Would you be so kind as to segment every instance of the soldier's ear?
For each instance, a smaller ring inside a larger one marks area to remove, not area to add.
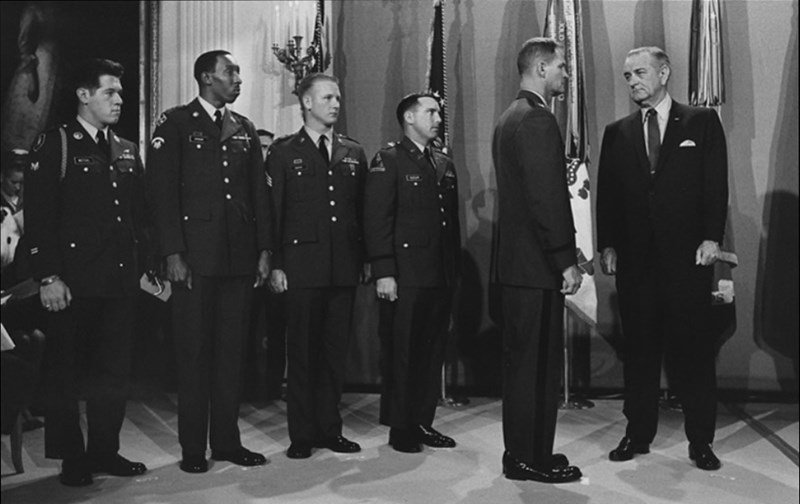
[[[79,87],[76,91],[76,95],[77,95],[79,101],[84,104],[87,103],[88,99],[91,94],[91,93],[87,88],[83,87]]]

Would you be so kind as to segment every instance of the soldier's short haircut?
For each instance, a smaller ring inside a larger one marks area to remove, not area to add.
[[[194,77],[198,84],[202,85],[202,73],[209,72],[213,73],[216,67],[217,60],[219,56],[231,55],[231,52],[224,50],[212,50],[214,51],[209,51],[202,54],[195,60],[193,74],[194,72]]]
[[[535,37],[524,42],[518,54],[517,61],[518,74],[521,76],[531,69],[538,58],[548,63],[554,58],[557,50],[564,47],[554,39],[547,37]]]
[[[104,75],[108,75],[122,79],[124,72],[124,67],[118,62],[106,59],[96,58],[81,60],[75,67],[73,71],[73,90],[84,88],[94,92],[100,85],[100,77]]]
[[[671,68],[670,58],[664,50],[656,46],[643,46],[631,50],[627,55],[628,58],[644,53],[648,54],[653,58],[655,68],[660,68],[665,65],[669,68]]]
[[[312,73],[303,78],[297,87],[297,96],[301,103],[301,109],[302,107],[302,99],[315,83],[319,81],[327,81],[332,82],[338,85],[340,81],[334,76],[322,73]]]
[[[424,97],[428,97],[433,99],[439,103],[439,98],[429,91],[419,92],[406,95],[399,103],[396,109],[396,117],[401,127],[404,126],[404,115],[406,111],[414,109],[419,104],[419,100]]]

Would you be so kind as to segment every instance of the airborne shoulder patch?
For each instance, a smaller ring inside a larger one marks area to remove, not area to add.
[[[165,139],[162,137],[154,137],[151,142],[152,147],[156,150],[159,150],[165,143]]]

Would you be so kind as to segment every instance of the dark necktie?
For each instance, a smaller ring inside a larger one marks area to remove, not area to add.
[[[222,114],[220,110],[216,110],[214,115],[215,115],[215,124],[221,131],[223,125]]]
[[[328,151],[326,147],[326,136],[321,135],[319,139],[318,149],[324,161],[326,166],[329,164],[329,156]]]
[[[110,149],[104,133],[102,130],[98,130],[96,137],[97,144],[101,151],[105,154],[108,159],[110,159]]]
[[[661,144],[661,140],[660,131],[658,123],[658,117],[655,109],[651,108],[647,111],[648,153],[648,157],[650,164],[650,171],[651,175],[655,173]]]

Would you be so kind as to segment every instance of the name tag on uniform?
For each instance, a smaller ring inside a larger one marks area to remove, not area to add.
[[[405,180],[408,182],[418,182],[422,180],[422,176],[418,174],[407,174],[409,175],[405,175]]]
[[[303,159],[301,158],[297,159],[294,159],[293,161],[293,165],[302,165],[303,163]]]
[[[201,132],[193,132],[189,137],[189,141],[193,143],[204,143],[209,139]]]
[[[95,164],[97,160],[94,157],[88,156],[85,157],[77,156],[73,158],[74,164]]]

